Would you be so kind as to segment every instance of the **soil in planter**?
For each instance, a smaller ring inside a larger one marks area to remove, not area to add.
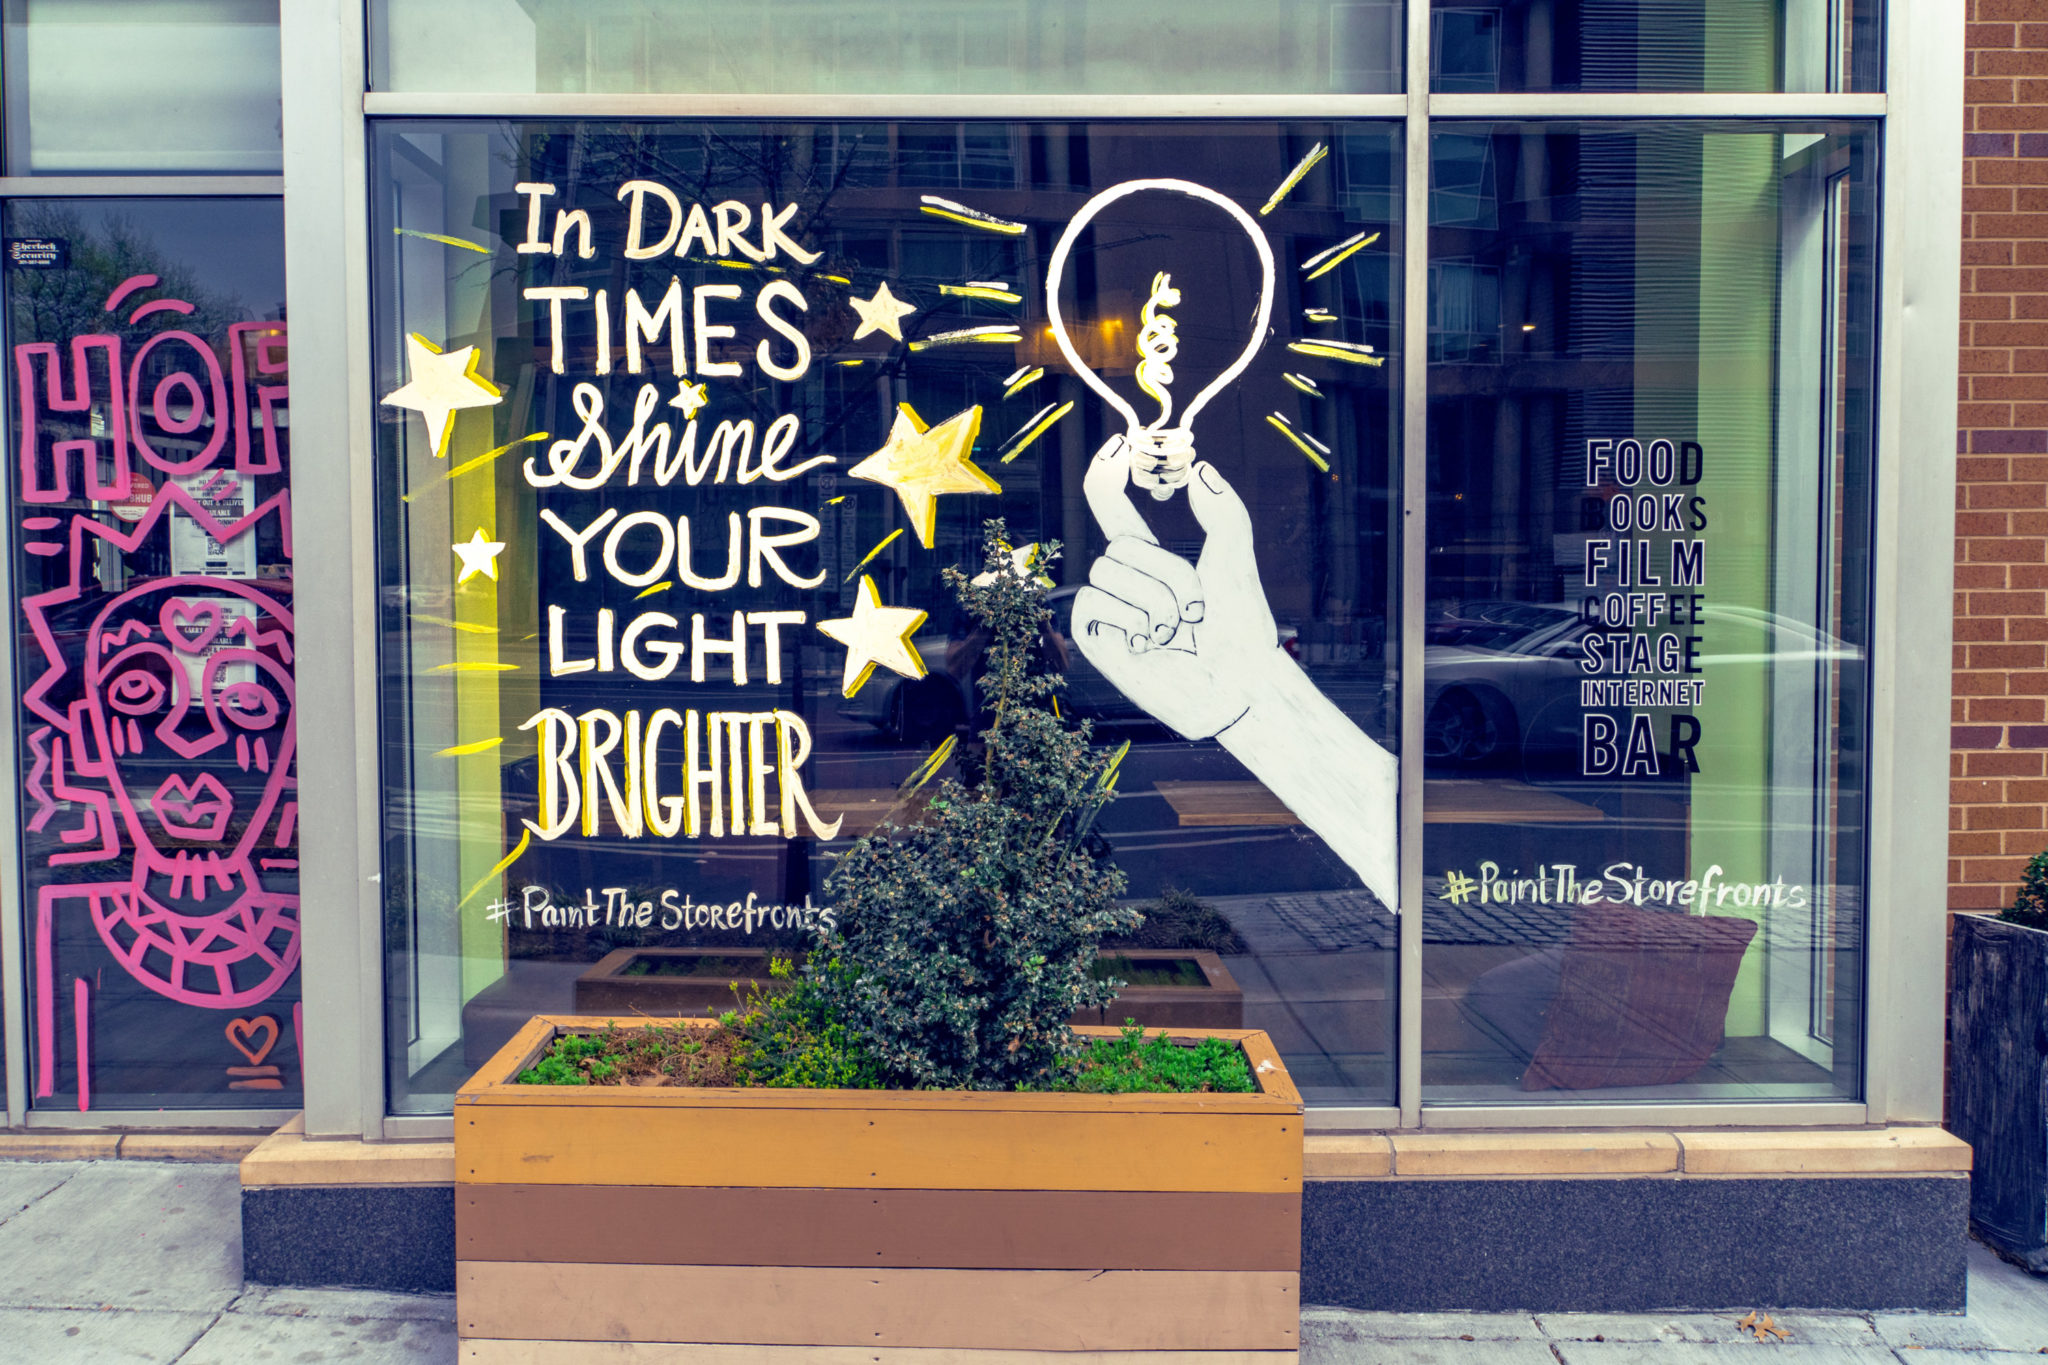
[[[654,1027],[623,1029],[613,1026],[592,1034],[566,1034],[556,1038],[537,1063],[517,1076],[519,1084],[720,1087],[773,1083],[748,1074],[738,1059],[744,1043],[739,1033],[722,1025],[710,1028]],[[1090,1039],[1070,1075],[1035,1089],[1092,1093],[1175,1092],[1250,1093],[1258,1089],[1242,1047],[1222,1039],[1176,1040],[1160,1035],[1146,1038],[1141,1027],[1126,1026],[1119,1037]]]

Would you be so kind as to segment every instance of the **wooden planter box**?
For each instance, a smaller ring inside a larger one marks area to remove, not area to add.
[[[933,1361],[1010,1365],[1032,1352],[1092,1352],[1085,1361],[1183,1362],[1174,1352],[1204,1351],[1204,1365],[1281,1365],[1298,1357],[1303,1103],[1263,1032],[1213,1031],[1244,1046],[1262,1086],[1260,1094],[1132,1095],[522,1086],[512,1081],[560,1033],[603,1028],[604,1018],[537,1017],[458,1092],[455,1104],[458,1323],[467,1362],[527,1365],[686,1358],[611,1342],[723,1347],[686,1356],[710,1362],[842,1365],[886,1348],[930,1348]]]
[[[708,949],[627,947],[609,953],[576,979],[575,1008],[580,1013],[714,1015],[734,1005],[733,984],[771,986],[767,965],[772,950],[760,948]],[[1198,986],[1127,986],[1113,1005],[1074,1016],[1074,1024],[1114,1025],[1128,1017],[1149,1028],[1242,1029],[1244,995],[1218,955],[1206,949],[1102,949],[1102,958],[1127,958],[1135,964],[1190,962],[1205,982]],[[683,963],[707,959],[728,964],[727,970],[703,976],[628,974],[635,961]]]
[[[1950,1030],[1947,1128],[1974,1150],[1971,1178],[1971,1223],[1977,1234],[1998,1251],[2038,1272],[2048,1270],[2048,933],[1977,914],[1955,915],[1950,944]]]

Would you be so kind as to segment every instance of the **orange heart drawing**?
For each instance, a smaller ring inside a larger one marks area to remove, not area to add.
[[[252,1019],[232,1019],[226,1025],[225,1034],[228,1041],[247,1058],[252,1066],[261,1064],[276,1042],[279,1034],[279,1025],[274,1017],[260,1016]],[[260,1043],[255,1041],[260,1034]]]

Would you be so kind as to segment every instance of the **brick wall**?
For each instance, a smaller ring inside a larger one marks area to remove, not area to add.
[[[1964,184],[1950,866],[1951,909],[2008,905],[2025,861],[2048,845],[2048,568],[2048,0],[1966,0],[1969,8],[1962,173]]]

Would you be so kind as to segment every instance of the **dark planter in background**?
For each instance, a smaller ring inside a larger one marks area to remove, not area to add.
[[[1974,1148],[1970,1209],[1973,1231],[1997,1251],[2037,1272],[2048,1272],[2048,933],[1976,914],[1955,916],[1950,951],[1948,1129]]]

